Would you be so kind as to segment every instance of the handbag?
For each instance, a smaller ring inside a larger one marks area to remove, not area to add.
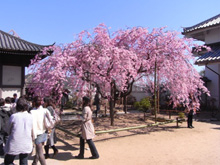
[[[56,124],[60,122],[61,119],[57,111],[58,110],[54,110],[54,116],[53,116]]]
[[[47,130],[49,130],[53,128],[54,128],[55,122],[51,117],[49,117],[51,116],[46,113],[44,117],[44,125]]]

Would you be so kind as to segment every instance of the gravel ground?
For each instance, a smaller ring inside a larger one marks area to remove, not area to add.
[[[55,158],[47,159],[47,165],[69,165],[73,164],[78,165],[88,164],[95,165],[125,165],[156,165],[181,165],[185,164],[202,165],[220,165],[220,121],[212,121],[204,122],[194,121],[195,128],[193,129],[186,128],[186,122],[181,124],[180,128],[176,128],[176,124],[172,123],[157,127],[147,128],[140,130],[124,131],[115,133],[98,135],[94,140],[100,155],[100,159],[94,160],[86,159],[91,156],[88,146],[86,146],[85,159],[81,160],[74,159],[74,156],[78,154],[79,151],[78,138],[69,136],[68,138],[60,137],[58,142],[56,145],[59,150],[59,154]],[[17,159],[14,164],[19,164]],[[3,158],[0,158],[0,162],[3,162]],[[29,163],[30,165],[32,161],[30,157]]]
[[[214,122],[210,123],[202,122],[194,122],[195,129],[190,129],[186,128],[186,123],[183,123],[180,128],[176,128],[175,123],[170,124],[154,128],[148,128],[145,132],[133,131],[131,132],[127,131],[119,132],[110,136],[106,134],[99,136],[95,139],[95,143],[100,154],[100,159],[96,160],[91,160],[87,159],[83,160],[79,160],[73,159],[73,156],[78,154],[78,139],[74,138],[68,141],[62,140],[58,143],[60,150],[60,155],[58,155],[56,159],[49,159],[48,164],[86,164],[112,164],[123,165],[121,164],[138,165],[155,165],[153,164],[162,165],[180,165],[184,164],[213,165],[220,165],[220,143],[219,139],[220,135],[220,122]],[[87,149],[84,156],[88,158],[91,152]]]

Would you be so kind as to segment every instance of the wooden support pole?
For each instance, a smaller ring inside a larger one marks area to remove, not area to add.
[[[155,60],[155,66],[154,81],[154,105],[155,119],[155,123],[157,123],[157,63]]]

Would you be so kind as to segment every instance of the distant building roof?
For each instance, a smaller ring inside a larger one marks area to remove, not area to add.
[[[47,47],[51,45],[40,45],[29,42],[12,35],[8,33],[4,32],[0,30],[0,53],[10,53],[14,54],[25,53],[36,54],[36,52],[40,52],[44,47]]]
[[[215,26],[220,25],[220,14],[218,15],[217,15],[211,18],[204,21],[193,26],[184,28],[183,30],[183,34],[184,34],[198,30],[203,29],[210,27],[214,27]]]
[[[210,45],[211,49],[212,49],[211,51],[206,53],[201,56],[196,60],[195,64],[200,65],[202,65],[210,63],[220,62],[220,44],[216,45]]]

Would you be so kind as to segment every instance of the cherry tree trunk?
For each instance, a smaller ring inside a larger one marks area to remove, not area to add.
[[[109,103],[110,107],[110,114],[111,126],[114,126],[114,88],[112,85],[111,90],[111,95]]]
[[[126,115],[127,113],[127,96],[123,96],[123,110],[125,113]]]
[[[160,113],[160,94],[159,96],[160,92],[159,94],[160,91],[158,87],[157,94],[157,113]]]

